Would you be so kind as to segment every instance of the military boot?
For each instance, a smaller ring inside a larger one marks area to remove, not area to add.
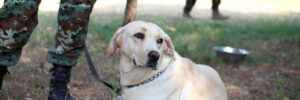
[[[68,91],[67,85],[69,82],[71,74],[71,66],[65,66],[53,64],[53,67],[51,71],[51,78],[49,92],[48,96],[48,100],[75,100],[70,94],[69,89]]]
[[[191,13],[188,13],[184,12],[183,15],[183,17],[187,18],[191,18],[193,17],[189,14]]]
[[[218,10],[213,10],[212,17],[212,19],[217,20],[224,20],[229,18],[229,16],[222,15]]]
[[[2,83],[5,76],[9,74],[9,72],[7,68],[7,66],[1,66],[0,64],[0,89],[2,89]]]

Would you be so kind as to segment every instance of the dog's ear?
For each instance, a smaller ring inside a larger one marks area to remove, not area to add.
[[[166,34],[165,33],[164,40],[167,46],[164,48],[164,52],[170,54],[175,62],[176,59],[175,58],[175,49],[170,37]]]
[[[118,28],[117,30],[112,37],[109,44],[108,51],[109,55],[112,56],[116,53],[118,47],[119,49],[120,46],[120,41],[119,37],[122,32],[123,34],[123,29],[124,31],[123,27]]]

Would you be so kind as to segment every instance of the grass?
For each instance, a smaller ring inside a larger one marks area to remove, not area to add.
[[[277,85],[275,89],[275,92],[277,92],[276,94],[278,95],[274,97],[273,100],[285,100],[287,98],[292,98],[296,100],[300,99],[300,92],[298,91],[293,87],[287,85],[282,79],[278,77],[277,79],[276,77],[276,85]]]
[[[272,57],[272,52],[269,51],[269,42],[273,43],[274,42],[276,46],[280,44],[287,45],[295,45],[299,44],[300,38],[300,18],[279,17],[281,18],[268,18],[262,17],[251,19],[237,18],[233,18],[229,20],[225,21],[215,21],[208,19],[192,19],[192,20],[179,17],[167,18],[156,16],[138,16],[137,20],[143,20],[155,23],[162,27],[171,37],[174,43],[176,50],[183,56],[188,57],[195,61],[199,63],[204,63],[214,61],[215,58],[214,53],[212,50],[213,46],[230,46],[240,48],[244,48],[250,51],[251,55],[247,58],[245,64],[266,63],[274,62],[276,58]],[[90,39],[99,41],[107,44],[115,30],[120,27],[122,19],[121,17],[110,20],[108,23],[102,23],[101,20],[97,20],[90,22],[89,27],[89,35],[87,39],[90,40]],[[101,52],[105,52],[102,48],[95,51]],[[98,17],[102,15],[100,15],[94,15]],[[289,50],[284,51],[289,53]],[[300,59],[299,56],[295,59]]]
[[[271,47],[283,49],[285,48],[276,47],[276,45],[293,45],[291,46],[299,45],[300,37],[300,19],[297,17],[290,17],[286,16],[278,17],[264,17],[248,18],[250,19],[236,17],[225,21],[215,21],[207,18],[201,19],[188,19],[180,17],[165,17],[150,15],[151,16],[142,15],[137,17],[137,20],[143,20],[155,23],[161,27],[169,34],[173,41],[176,49],[182,56],[189,57],[194,61],[200,63],[215,62],[216,59],[213,50],[212,51],[213,46],[230,46],[249,50],[251,53],[243,64],[272,63],[276,62],[273,53]],[[100,43],[95,46],[89,50],[95,53],[105,52],[109,40],[116,29],[121,26],[122,18],[120,14],[101,15],[96,13],[91,18],[89,25],[87,38],[87,42]],[[44,47],[48,47],[52,45],[57,27],[56,17],[55,13],[39,13],[39,25],[36,29],[31,37],[31,41],[32,47],[36,49],[40,45],[47,45]],[[293,55],[291,59],[300,59],[300,56],[295,56],[293,50],[285,49],[284,53],[288,55]],[[292,62],[298,65],[299,63],[293,60]],[[39,42],[42,44],[35,44]],[[113,17],[106,17],[111,16]]]

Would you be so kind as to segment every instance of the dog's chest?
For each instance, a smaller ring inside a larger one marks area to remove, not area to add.
[[[163,77],[165,76],[162,77],[158,79],[148,83],[141,86],[131,88],[127,89],[125,89],[123,94],[122,95],[122,100],[167,100],[171,94],[175,91],[176,91],[176,87],[178,86],[177,82],[174,82],[171,80],[166,81],[167,76]]]
[[[170,88],[163,85],[159,86],[158,88],[158,86],[143,88],[138,88],[126,91],[122,96],[123,98],[123,100],[167,100],[168,98],[172,93],[175,89]]]

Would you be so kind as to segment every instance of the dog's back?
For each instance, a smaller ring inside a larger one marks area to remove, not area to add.
[[[180,66],[184,72],[186,80],[183,86],[180,99],[183,100],[227,100],[227,94],[226,89],[220,77],[216,71],[212,68],[208,66],[199,64],[196,64],[190,60],[186,58],[183,58],[181,62],[182,62],[182,65]]]

